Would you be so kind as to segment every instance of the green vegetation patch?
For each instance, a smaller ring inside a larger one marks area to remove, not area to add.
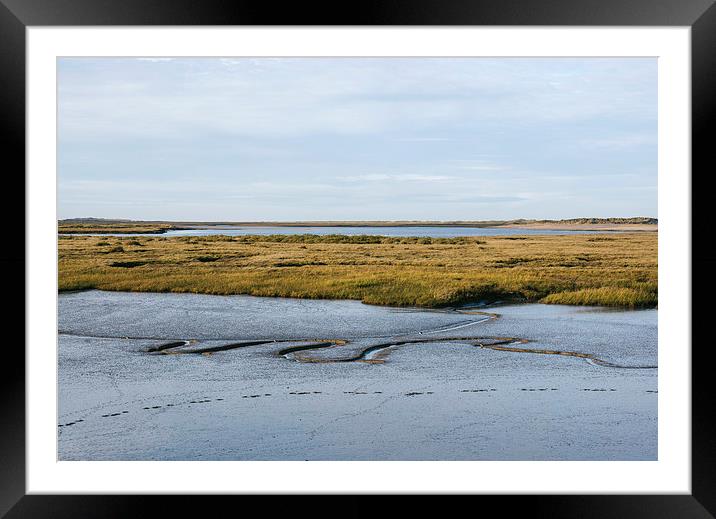
[[[285,261],[281,262],[273,263],[273,266],[278,267],[298,267],[314,265],[327,265],[327,262],[313,261]]]
[[[112,267],[133,268],[135,267],[142,266],[147,264],[147,262],[143,261],[121,261],[117,262],[111,262],[109,265]]]
[[[326,235],[304,234],[297,234],[293,235],[247,235],[235,237],[219,236],[208,236],[203,238],[215,241],[233,241],[239,243],[290,243],[313,244],[317,243],[328,244],[416,244],[430,245],[485,244],[483,240],[472,237],[439,238],[435,237],[393,237],[369,235],[348,235],[332,234]]]
[[[206,263],[210,262],[214,262],[220,259],[220,257],[216,256],[200,256],[196,258],[196,261]]]
[[[494,261],[494,265],[500,267],[510,267],[522,264],[532,263],[533,262],[540,261],[540,258],[526,257],[516,257],[512,258],[502,259]]]

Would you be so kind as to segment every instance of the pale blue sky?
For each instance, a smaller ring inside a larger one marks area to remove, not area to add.
[[[58,60],[58,198],[60,218],[83,217],[176,220],[461,220],[635,216],[657,216],[657,61],[652,58],[400,58],[174,58],[64,58]]]

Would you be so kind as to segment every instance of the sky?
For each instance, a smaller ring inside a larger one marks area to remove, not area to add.
[[[189,221],[408,220],[489,220],[493,219],[657,216],[657,60],[653,58],[62,58],[58,60],[58,218],[89,217]]]

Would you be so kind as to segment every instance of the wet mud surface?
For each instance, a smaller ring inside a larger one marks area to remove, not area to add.
[[[434,311],[367,306],[355,301],[323,301],[181,294],[139,294],[92,291],[59,295],[59,382],[58,459],[77,460],[616,460],[657,459],[657,311],[608,312],[593,308],[538,305],[457,308]]]

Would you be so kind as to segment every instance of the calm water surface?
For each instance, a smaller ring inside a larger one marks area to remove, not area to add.
[[[455,227],[401,227],[283,227],[271,226],[261,227],[257,226],[233,227],[221,227],[203,228],[169,231],[162,234],[149,234],[145,236],[196,236],[225,235],[229,236],[285,234],[290,235],[303,234],[326,235],[332,234],[353,235],[371,235],[395,237],[446,237],[529,235],[559,235],[604,233],[605,231],[588,230],[560,230],[538,229],[493,228]],[[127,234],[117,233],[110,236],[143,236],[143,234]],[[620,231],[606,231],[607,232],[622,232]]]

